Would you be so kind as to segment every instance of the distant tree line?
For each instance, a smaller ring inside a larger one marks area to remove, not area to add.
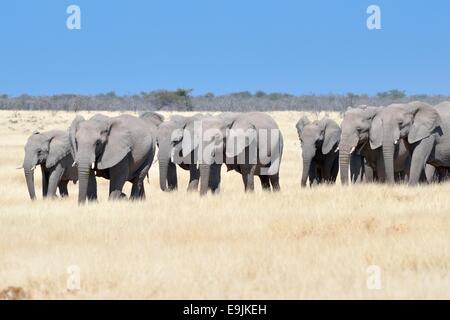
[[[361,105],[381,106],[393,103],[402,103],[417,100],[423,101],[434,105],[446,100],[450,100],[450,96],[442,95],[408,95],[403,91],[396,89],[384,92],[380,92],[375,95],[349,93],[345,94],[302,95],[298,96],[286,93],[268,93],[261,91],[253,92],[245,91],[216,96],[212,93],[194,96],[191,89],[178,89],[173,91],[165,90],[160,90],[120,96],[113,92],[102,94],[90,95],[63,94],[48,96],[32,96],[24,94],[16,97],[11,97],[5,94],[0,94],[0,109],[9,110],[62,110],[69,111],[90,110],[109,110],[154,111],[165,110],[188,111],[260,111],[283,110],[328,111],[342,111],[349,107]]]

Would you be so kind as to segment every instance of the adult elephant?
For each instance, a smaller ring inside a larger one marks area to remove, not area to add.
[[[116,117],[109,117],[98,114],[86,121],[82,116],[77,116],[73,121],[69,130],[71,144],[75,162],[78,166],[79,186],[79,193],[78,202],[81,204],[85,202],[88,195],[88,189],[96,190],[96,175],[110,180],[109,199],[117,199],[123,196],[122,190],[126,181],[132,182],[131,199],[143,199],[145,195],[143,182],[151,166],[154,157],[155,149],[154,137],[143,120],[130,115],[123,115]]]
[[[158,128],[164,121],[164,116],[158,113],[150,111],[143,113],[139,115],[139,118],[143,120],[147,123],[147,127],[151,132],[154,137],[156,136]]]
[[[349,183],[349,169],[350,167],[351,180],[353,183],[365,181],[368,182],[385,180],[385,174],[384,163],[381,150],[379,149],[373,150],[370,145],[370,136],[373,120],[384,108],[380,107],[361,106],[354,108],[350,108],[345,112],[341,126],[342,131],[339,146],[339,158],[341,183],[345,185]],[[399,178],[408,174],[409,170],[410,154],[403,141],[395,148],[395,157],[394,170]]]
[[[320,120],[311,122],[305,115],[297,122],[296,127],[302,150],[303,166],[302,171],[301,186],[305,188],[308,178],[310,185],[323,182],[330,183],[334,183],[338,174],[339,164],[339,155],[338,146],[341,134],[341,130],[338,124],[333,120],[327,117]]]
[[[78,179],[77,169],[72,167],[73,159],[70,150],[70,144],[68,132],[59,130],[53,130],[41,133],[37,131],[32,134],[28,139],[25,146],[25,155],[23,163],[23,167],[29,195],[32,200],[36,199],[34,180],[34,170],[37,165],[40,165],[42,174],[42,191],[43,197],[56,197],[57,187],[62,198],[68,196],[67,183],[72,180],[75,183]]]
[[[181,142],[183,139],[183,131],[186,127],[190,127],[196,121],[205,116],[201,114],[197,114],[190,117],[175,115],[168,120],[159,125],[156,137],[158,146],[159,177],[160,187],[162,191],[171,191],[177,189],[178,185],[177,170],[177,164],[181,169],[189,171],[190,175],[188,187],[188,191],[194,191],[198,190],[200,176],[198,168],[195,163],[194,157],[194,153],[186,153],[185,157],[182,156],[181,149]]]
[[[280,190],[279,179],[279,173],[283,150],[283,137],[275,120],[269,114],[258,112],[241,113],[232,122],[226,140],[226,161],[228,169],[234,169],[242,175],[245,191],[254,191],[254,175],[259,176],[263,190],[270,191],[272,188],[274,192]]]
[[[229,129],[235,117],[221,116],[202,115],[194,118],[187,122],[182,131],[179,131],[181,135],[175,135],[172,140],[178,145],[174,148],[177,157],[183,159],[183,163],[188,163],[191,170],[191,180],[193,170],[198,170],[198,177],[196,189],[200,183],[200,195],[205,195],[210,189],[212,193],[217,193],[220,191],[221,173],[221,167],[224,162],[224,151],[226,135],[226,130]],[[178,159],[177,163],[181,162]]]
[[[394,160],[395,148],[401,139],[405,141],[411,153],[411,165],[409,179],[409,184],[413,185],[419,182],[427,163],[432,165],[437,168],[444,167],[450,167],[450,102],[442,103],[435,107],[423,102],[416,101],[406,104],[393,104],[387,107],[375,117],[372,126],[370,136],[370,141],[372,148],[377,148],[382,147],[382,151],[385,164],[387,182],[394,183]]]

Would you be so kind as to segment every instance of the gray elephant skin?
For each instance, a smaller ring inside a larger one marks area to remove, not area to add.
[[[228,170],[235,170],[241,174],[245,191],[254,191],[254,175],[259,176],[263,191],[280,191],[279,177],[279,173],[283,150],[283,136],[277,124],[271,116],[267,114],[259,112],[249,112],[240,114],[234,118],[230,125],[226,139],[226,163]]]
[[[319,184],[323,182],[328,183],[335,183],[339,168],[339,155],[338,146],[341,134],[341,130],[338,124],[330,118],[324,118],[320,120],[311,122],[305,115],[296,124],[297,133],[301,144],[303,164],[301,182],[301,186],[305,187],[309,178],[310,185]]]
[[[349,169],[350,167],[351,182],[356,183],[364,181],[369,182],[377,181],[381,182],[385,181],[385,175],[384,162],[381,149],[372,149],[370,143],[370,136],[372,126],[373,119],[385,108],[381,107],[360,106],[362,107],[350,108],[345,112],[341,126],[342,131],[339,146],[339,158],[341,183],[345,185],[349,183]],[[401,140],[394,150],[394,168],[395,176],[399,178],[409,175],[410,158],[410,154],[404,142]]]
[[[40,165],[42,174],[42,191],[43,197],[56,197],[57,187],[62,198],[68,196],[67,183],[72,180],[74,183],[78,180],[77,169],[72,167],[73,159],[70,149],[69,135],[67,131],[55,130],[44,132],[34,132],[28,139],[25,146],[25,155],[23,163],[23,167],[29,194],[32,200],[36,199],[34,180],[34,170],[36,166]]]
[[[200,177],[199,172],[194,160],[194,154],[190,153],[183,157],[181,153],[181,146],[183,138],[183,133],[185,128],[190,126],[192,122],[203,117],[204,116],[199,114],[189,117],[176,115],[172,116],[169,120],[164,122],[159,125],[156,137],[158,147],[159,179],[160,189],[163,191],[169,191],[176,190],[178,187],[177,166],[184,170],[189,171],[190,175],[188,187],[188,191],[194,191],[198,190],[199,180]]]
[[[387,107],[374,118],[370,136],[371,147],[375,149],[381,146],[385,165],[386,178],[388,182],[395,183],[393,164],[395,157],[394,153],[395,147],[401,139],[405,141],[411,154],[411,163],[409,179],[409,184],[414,185],[418,183],[426,167],[426,164],[430,164],[437,168],[446,168],[450,167],[450,102],[444,102],[434,107],[426,103],[416,101],[406,104],[393,104]]]
[[[220,192],[221,172],[221,167],[224,162],[224,151],[226,134],[226,130],[230,127],[234,117],[230,117],[222,115],[217,116],[207,115],[198,115],[192,118],[187,122],[182,131],[182,135],[171,139],[179,146],[174,150],[180,150],[182,159],[184,163],[188,163],[191,171],[191,175],[190,188],[198,190],[198,184],[200,184],[200,195],[205,195],[210,190],[213,194]],[[197,183],[192,187],[193,182]],[[192,180],[194,176],[197,180]],[[175,151],[177,155],[179,151]]]
[[[152,132],[145,121],[130,115],[123,115],[116,117],[109,117],[98,114],[86,121],[82,116],[77,116],[72,122],[69,133],[74,160],[78,167],[79,189],[78,202],[81,204],[90,199],[89,194],[96,193],[96,175],[110,180],[109,199],[118,199],[123,197],[122,189],[126,181],[132,182],[131,199],[141,199],[145,198],[144,182],[152,163],[155,151],[155,140]]]

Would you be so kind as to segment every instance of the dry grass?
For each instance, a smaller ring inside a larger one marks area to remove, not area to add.
[[[236,172],[224,173],[221,194],[200,199],[198,195],[185,193],[186,173],[180,177],[180,191],[169,194],[162,193],[157,186],[157,166],[152,167],[146,202],[106,202],[106,180],[100,184],[100,203],[79,208],[76,203],[77,186],[70,185],[71,198],[64,200],[30,202],[22,172],[14,169],[21,164],[25,139],[35,129],[65,128],[74,117],[74,113],[26,112],[0,111],[0,142],[3,152],[0,162],[0,291],[9,287],[23,288],[26,298],[184,298],[188,299],[241,298],[305,299],[314,298],[450,298],[450,184],[412,188],[369,185],[344,188],[338,185],[299,190],[299,179],[301,167],[299,147],[294,126],[301,112],[277,112],[272,114],[280,124],[286,141],[281,174],[282,193],[266,194],[258,190],[253,194],[244,194],[240,177]],[[67,291],[68,269],[72,264],[81,268],[81,291]],[[370,264],[381,267],[381,290],[368,290],[366,283]],[[40,184],[39,173],[35,183]]]

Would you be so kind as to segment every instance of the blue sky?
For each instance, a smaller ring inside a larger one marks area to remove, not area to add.
[[[159,89],[193,88],[196,95],[211,92],[218,94],[247,90],[251,91],[286,92],[295,94],[322,93],[374,93],[395,88],[405,90],[409,93],[450,94],[450,0],[421,1],[389,0],[302,1],[298,0],[129,0],[125,1],[81,0],[64,1],[38,0],[33,1],[15,0],[1,3],[0,8],[0,93],[43,95],[59,93],[73,93],[90,94],[112,91],[122,94],[130,94]],[[372,3],[381,7],[382,30],[369,31],[366,27],[366,9]],[[81,7],[81,30],[66,29],[67,8],[71,3]]]

